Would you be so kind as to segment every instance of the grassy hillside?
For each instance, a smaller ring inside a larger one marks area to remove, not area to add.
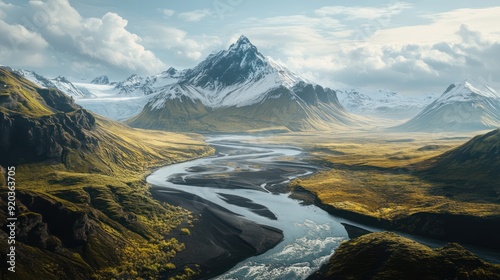
[[[16,191],[18,218],[16,275],[11,275],[2,269],[2,275],[7,275],[7,279],[154,279],[159,275],[175,268],[170,262],[184,246],[174,238],[195,219],[187,210],[153,200],[143,177],[154,167],[210,154],[214,151],[204,144],[201,136],[132,129],[124,125],[94,116],[79,107],[61,93],[54,90],[42,90],[20,77],[0,68],[0,163],[4,172],[8,166],[16,166]],[[5,225],[7,212],[0,211],[1,226],[0,237],[1,250],[5,252],[7,234]],[[0,183],[2,187],[2,197],[6,197],[5,175],[2,171]],[[6,200],[0,200],[0,208],[7,209]],[[194,271],[187,269],[184,274],[191,275]]]
[[[500,193],[500,160],[500,128],[485,134],[477,136],[460,146],[435,157],[417,164],[415,167],[426,172],[431,176],[442,178],[447,178],[469,182],[472,181],[488,185],[495,186],[495,193]]]
[[[393,233],[382,232],[365,235],[341,244],[322,271],[309,278],[314,279],[497,279],[500,274],[500,265],[493,265],[482,261],[459,245],[455,243],[450,243],[441,248],[433,249]]]
[[[324,166],[325,170],[310,177],[294,181],[292,186],[297,190],[296,196],[301,196],[305,190],[318,198],[318,203],[331,212],[351,218],[389,228],[395,228],[438,238],[499,248],[500,244],[491,229],[499,229],[500,205],[498,188],[500,181],[493,176],[484,177],[500,165],[493,151],[497,142],[488,140],[493,136],[485,136],[485,141],[477,145],[485,148],[479,157],[480,161],[474,162],[474,157],[466,157],[466,164],[455,164],[464,167],[455,169],[452,164],[444,164],[449,160],[451,151],[462,151],[462,148],[456,148],[466,141],[462,138],[453,138],[430,134],[398,134],[352,133],[325,135],[300,134],[276,137],[276,142],[301,145],[311,153],[313,162]],[[483,175],[476,175],[475,171],[484,170]],[[425,168],[440,168],[443,172]],[[314,137],[314,143],[309,142]]]
[[[33,94],[37,89],[36,85],[33,84],[27,80],[21,78],[17,75],[5,69],[0,68],[0,112],[13,112],[22,114],[27,116],[38,117],[50,115],[55,112],[47,106],[43,98],[38,94]]]

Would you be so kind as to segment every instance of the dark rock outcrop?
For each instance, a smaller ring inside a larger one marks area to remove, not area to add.
[[[2,156],[0,159],[0,164],[5,165],[15,165],[21,163],[28,163],[38,161],[51,160],[55,160],[59,162],[64,162],[63,155],[66,149],[79,149],[88,145],[97,143],[97,139],[90,134],[89,131],[95,129],[95,118],[89,113],[82,108],[70,113],[57,113],[49,116],[45,116],[38,118],[29,117],[18,114],[7,114],[0,112],[0,153]]]
[[[93,232],[93,226],[91,221],[86,213],[69,209],[62,204],[51,199],[30,193],[19,192],[18,199],[30,211],[37,213],[29,213],[21,215],[20,221],[23,226],[19,236],[29,244],[45,248],[48,246],[47,241],[49,238],[49,233],[57,237],[68,248],[80,246],[86,243],[89,235]]]
[[[53,235],[49,235],[48,227],[47,223],[43,223],[43,217],[38,213],[29,212],[18,216],[17,231],[16,237],[18,241],[22,242],[28,245],[50,250],[51,251],[56,251],[60,250],[62,244],[59,238]]]
[[[61,92],[57,90],[53,89],[36,89],[39,95],[43,98],[47,105],[51,107],[56,110],[61,111],[66,113],[78,110],[80,107],[74,102],[73,98],[68,98],[68,96]]]
[[[423,236],[427,236],[438,239],[477,245],[490,248],[500,248],[500,240],[497,233],[500,232],[500,216],[495,216],[477,217],[468,215],[464,215],[440,213],[429,213],[419,212],[393,221],[391,225],[395,228]]]

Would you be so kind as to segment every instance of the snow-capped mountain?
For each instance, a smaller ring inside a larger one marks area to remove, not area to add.
[[[85,89],[80,88],[76,86],[71,82],[64,77],[63,76],[59,76],[55,78],[50,80],[54,85],[54,87],[65,93],[70,96],[72,96],[76,98],[85,98],[92,97],[92,93],[89,91]]]
[[[428,94],[423,96],[403,96],[393,91],[388,90],[368,91],[356,89],[335,89],[339,100],[346,110],[353,113],[368,116],[373,116],[390,119],[395,119],[399,120],[408,119],[415,116],[420,112],[428,105],[435,100],[438,96],[432,94]]]
[[[238,131],[276,127],[285,127],[290,130],[324,129],[342,126],[352,126],[361,123],[361,118],[349,114],[339,103],[333,90],[314,84],[268,58],[263,56],[245,36],[242,36],[226,50],[213,53],[195,67],[181,72],[167,71],[168,79],[163,77],[161,87],[157,80],[153,84],[151,78],[141,80],[132,76],[129,83],[120,83],[123,93],[141,92],[145,94],[152,92],[157,93],[150,101],[139,115],[131,119],[130,124],[139,127],[175,130],[218,131]]]
[[[85,89],[76,86],[64,77],[60,76],[53,79],[49,79],[43,76],[38,74],[33,71],[21,69],[12,69],[12,71],[24,77],[32,82],[37,85],[43,88],[55,88],[61,91],[69,96],[76,98],[88,98],[94,96],[91,92]]]
[[[95,78],[90,82],[93,84],[105,85],[110,84],[109,78],[105,75],[102,75],[104,76],[100,76]]]
[[[161,93],[165,86],[177,82],[182,73],[173,68],[167,70],[156,75],[141,77],[135,74],[118,83],[115,82],[104,84],[105,78],[96,78],[92,83],[75,83],[79,88],[93,93],[95,98],[81,99],[76,102],[83,107],[95,113],[115,120],[124,121],[140,113],[147,102],[157,94]]]
[[[440,97],[430,104],[419,114],[407,122],[394,128],[402,130],[423,131],[467,131],[488,129],[500,127],[500,95],[496,90],[489,86],[472,80],[466,80],[460,83],[450,85]]]
[[[155,93],[161,92],[165,86],[173,84],[177,82],[182,76],[184,72],[180,72],[173,68],[169,68],[169,69],[160,73],[156,75],[145,77],[141,77],[136,74],[132,75],[123,81],[116,84],[114,89],[118,94],[139,96],[140,95],[149,95]]]

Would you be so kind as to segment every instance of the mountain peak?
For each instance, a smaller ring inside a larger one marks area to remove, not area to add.
[[[237,41],[236,44],[238,45],[247,44],[251,44],[250,40],[245,36],[243,35],[241,35]]]
[[[170,75],[174,75],[178,73],[178,70],[172,67],[170,67],[170,68],[163,72],[164,73]]]
[[[233,44],[230,46],[229,51],[233,51],[240,50],[246,51],[246,50],[250,49],[256,52],[258,52],[256,46],[252,44],[248,38],[246,36],[242,35],[241,35],[237,41]]]
[[[412,119],[401,125],[396,127],[408,131],[470,131],[488,129],[500,126],[500,94],[491,87],[483,83],[475,81],[470,78],[459,83],[450,85],[443,94]]]
[[[441,99],[451,100],[449,99],[453,98],[454,102],[457,97],[468,99],[472,95],[477,95],[485,97],[490,98],[500,99],[500,94],[494,89],[490,86],[486,84],[477,81],[473,79],[467,78],[461,82],[450,85],[446,90],[441,97]]]
[[[69,83],[70,82],[66,79],[67,78],[63,76],[59,76],[57,77],[53,80],[58,81],[65,83]]]

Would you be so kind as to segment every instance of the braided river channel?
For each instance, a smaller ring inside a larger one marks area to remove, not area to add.
[[[354,225],[372,231],[380,231],[374,228],[365,226],[331,215],[315,205],[305,205],[301,201],[290,198],[285,187],[291,180],[318,172],[318,167],[304,161],[308,155],[299,148],[287,146],[267,144],[253,136],[210,136],[206,141],[216,149],[216,155],[163,167],[155,171],[147,178],[148,182],[166,193],[179,192],[190,194],[193,198],[211,202],[255,223],[272,227],[282,230],[284,239],[274,247],[259,255],[245,259],[213,279],[305,279],[324,264],[343,240],[350,239],[345,224]],[[424,242],[432,247],[440,245]],[[412,238],[421,242],[421,238]]]

